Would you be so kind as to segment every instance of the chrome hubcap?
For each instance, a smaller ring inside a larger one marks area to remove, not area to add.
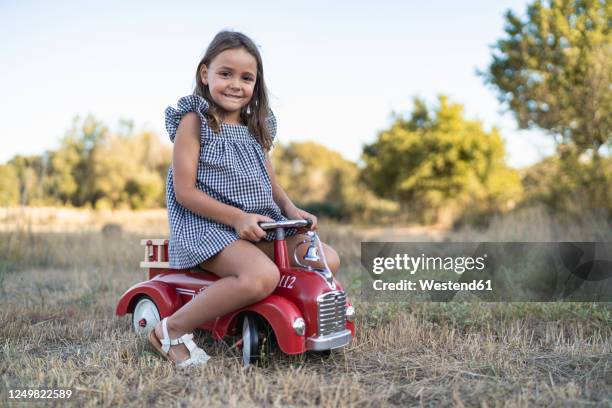
[[[134,308],[133,319],[133,328],[136,333],[140,335],[147,335],[155,326],[160,320],[159,312],[154,302],[149,299],[141,299]]]
[[[243,364],[245,367],[250,364],[251,350],[251,333],[249,327],[249,318],[245,317],[243,320],[242,334],[243,340],[242,342]]]

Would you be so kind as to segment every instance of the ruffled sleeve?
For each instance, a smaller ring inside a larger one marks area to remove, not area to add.
[[[273,110],[268,110],[268,114],[266,120],[267,127],[271,137],[272,145],[274,142],[276,137],[277,127],[277,122],[275,116],[272,111]]]
[[[198,113],[202,124],[207,123],[204,115],[209,106],[207,101],[202,97],[198,95],[189,95],[179,99],[176,109],[170,106],[165,109],[165,125],[169,135],[170,140],[174,142],[177,130],[181,119],[186,113],[191,112]]]

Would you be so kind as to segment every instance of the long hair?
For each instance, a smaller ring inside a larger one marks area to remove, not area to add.
[[[230,31],[221,31],[214,38],[208,47],[196,70],[196,85],[193,93],[202,97],[210,104],[206,116],[212,129],[218,133],[220,126],[217,119],[220,108],[214,101],[207,85],[203,84],[200,75],[200,70],[203,65],[209,67],[214,58],[222,52],[229,49],[243,48],[255,58],[257,63],[257,76],[252,97],[248,104],[241,109],[240,116],[241,120],[247,125],[250,131],[265,150],[270,150],[272,143],[272,138],[267,123],[267,119],[269,112],[269,107],[266,84],[265,86],[262,59],[257,47],[251,39],[242,33]]]

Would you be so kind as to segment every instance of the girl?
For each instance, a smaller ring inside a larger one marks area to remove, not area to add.
[[[273,231],[267,233],[258,226],[258,222],[291,219],[312,219],[312,229],[316,229],[317,217],[296,207],[276,181],[268,154],[275,138],[276,120],[269,107],[261,57],[253,41],[241,33],[224,31],[216,35],[197,67],[195,94],[179,99],[177,108],[166,108],[166,127],[174,144],[172,164],[167,179],[167,202],[170,230],[169,258],[171,268],[189,268],[199,266],[219,276],[218,280],[172,315],[162,320],[149,335],[149,341],[165,357],[181,366],[204,364],[210,357],[193,343],[191,331],[205,322],[265,298],[275,290],[280,277],[279,271],[273,260]],[[335,274],[340,264],[338,255],[330,246],[322,244],[331,271]],[[287,245],[290,254],[305,237],[294,230],[287,230]],[[301,246],[299,256],[303,256],[307,246]]]

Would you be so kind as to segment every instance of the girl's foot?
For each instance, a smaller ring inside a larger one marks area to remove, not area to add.
[[[190,353],[185,344],[179,344],[175,345],[171,345],[168,354],[169,359],[175,363],[179,363],[186,360],[190,357]],[[168,334],[171,339],[175,339],[181,337],[185,332],[176,331],[172,326],[169,318],[167,324]],[[161,321],[154,327],[155,334],[158,339],[164,338],[162,326]]]
[[[193,342],[193,333],[179,335],[177,330],[170,330],[168,327],[168,319],[166,316],[149,334],[149,343],[164,357],[181,367],[196,366],[206,364],[209,358],[208,354]]]

